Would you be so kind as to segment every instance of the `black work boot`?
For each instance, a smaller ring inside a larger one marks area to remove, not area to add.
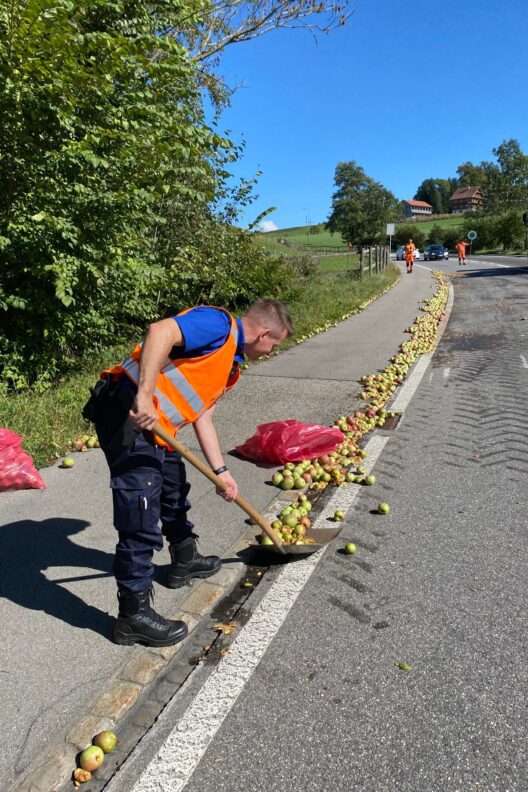
[[[171,557],[171,565],[168,577],[168,587],[177,588],[184,586],[193,578],[206,578],[215,574],[221,567],[221,559],[216,556],[202,556],[197,549],[197,534],[192,534],[181,542],[169,544],[169,550]]]
[[[188,630],[186,622],[166,620],[151,607],[149,599],[153,596],[153,586],[144,591],[136,593],[118,589],[119,613],[114,632],[114,642],[121,645],[130,645],[136,643],[140,643],[155,647],[172,645],[182,640],[186,637]]]

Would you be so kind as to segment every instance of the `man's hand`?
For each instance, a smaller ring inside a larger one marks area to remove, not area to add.
[[[129,413],[133,427],[139,430],[151,430],[158,418],[157,412],[153,402],[152,397],[144,395],[138,392],[133,406]]]
[[[226,471],[218,476],[226,485],[227,489],[223,492],[218,486],[215,491],[225,500],[229,502],[233,501],[238,493],[238,486],[236,482],[228,471]]]

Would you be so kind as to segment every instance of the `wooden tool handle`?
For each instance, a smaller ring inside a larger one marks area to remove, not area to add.
[[[152,427],[152,432],[157,435],[169,445],[187,461],[197,469],[213,483],[222,490],[226,490],[226,486],[222,479],[218,476],[200,459],[182,444],[166,430],[157,423]],[[245,499],[241,496],[237,495],[234,500],[253,520],[273,542],[280,552],[285,554],[283,543],[266,519]]]

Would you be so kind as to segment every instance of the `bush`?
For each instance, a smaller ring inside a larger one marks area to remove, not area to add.
[[[426,237],[424,232],[420,230],[417,225],[407,224],[409,225],[398,225],[393,240],[397,246],[406,244],[409,239],[413,239],[414,243],[418,248],[422,248],[426,242]]]

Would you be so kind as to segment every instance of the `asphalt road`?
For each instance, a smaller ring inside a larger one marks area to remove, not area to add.
[[[478,257],[463,269],[452,259],[444,264],[420,262],[420,266],[454,272],[455,303],[447,329],[397,430],[392,433],[374,468],[377,486],[361,489],[339,540],[324,553],[217,731],[211,730],[209,746],[184,785],[186,792],[211,792],[361,790],[367,792],[524,792],[528,787],[526,696],[528,677],[526,494],[528,467],[527,417],[523,404],[528,375],[528,271],[518,259]],[[170,744],[173,757],[178,755],[178,742],[165,742],[204,684],[215,680],[204,671],[177,699],[112,782],[108,792],[162,792],[184,788],[178,780],[148,767],[157,751]],[[391,504],[391,513],[384,518],[372,510],[383,499]],[[355,541],[359,552],[349,557],[339,552],[345,541]],[[260,585],[253,594],[256,603],[264,595]],[[274,581],[265,579],[262,588],[268,590]],[[411,670],[400,670],[399,662],[407,663]]]

